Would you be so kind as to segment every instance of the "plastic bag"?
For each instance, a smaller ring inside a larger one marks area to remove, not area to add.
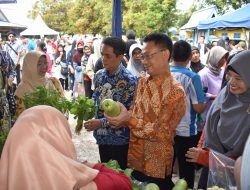
[[[234,175],[234,170],[235,160],[232,159],[220,153],[210,150],[209,157],[209,171],[207,187],[212,187],[217,186],[226,190],[237,190],[236,185],[236,183]]]

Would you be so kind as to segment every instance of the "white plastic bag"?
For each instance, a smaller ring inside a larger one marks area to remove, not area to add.
[[[220,153],[210,150],[209,157],[209,171],[207,187],[209,188],[210,187],[217,186],[226,190],[236,190],[236,183],[234,175],[234,170],[235,160],[232,159]]]

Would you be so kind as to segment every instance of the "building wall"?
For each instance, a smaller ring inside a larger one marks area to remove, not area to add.
[[[224,36],[228,36],[230,40],[231,39],[239,39],[246,40],[247,38],[246,29],[244,28],[240,28],[238,29],[234,29],[218,30],[211,30],[210,33],[211,34],[216,36],[220,38],[222,38]]]

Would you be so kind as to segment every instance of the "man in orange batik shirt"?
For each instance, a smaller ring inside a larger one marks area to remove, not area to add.
[[[139,181],[156,183],[163,190],[171,189],[174,185],[171,178],[173,155],[173,148],[175,132],[177,126],[184,114],[186,109],[185,98],[185,94],[180,83],[175,80],[171,75],[169,67],[169,61],[171,56],[173,43],[170,38],[164,34],[158,33],[152,33],[144,38],[144,44],[142,52],[142,60],[145,68],[149,76],[139,80],[135,94],[133,105],[129,111],[120,103],[121,112],[119,116],[115,117],[110,117],[106,116],[111,126],[115,128],[128,125],[130,129],[130,139],[128,157],[128,164],[133,170],[132,176]]]

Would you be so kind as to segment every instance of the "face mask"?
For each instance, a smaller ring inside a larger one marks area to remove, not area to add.
[[[83,48],[77,48],[78,52],[83,53]]]

